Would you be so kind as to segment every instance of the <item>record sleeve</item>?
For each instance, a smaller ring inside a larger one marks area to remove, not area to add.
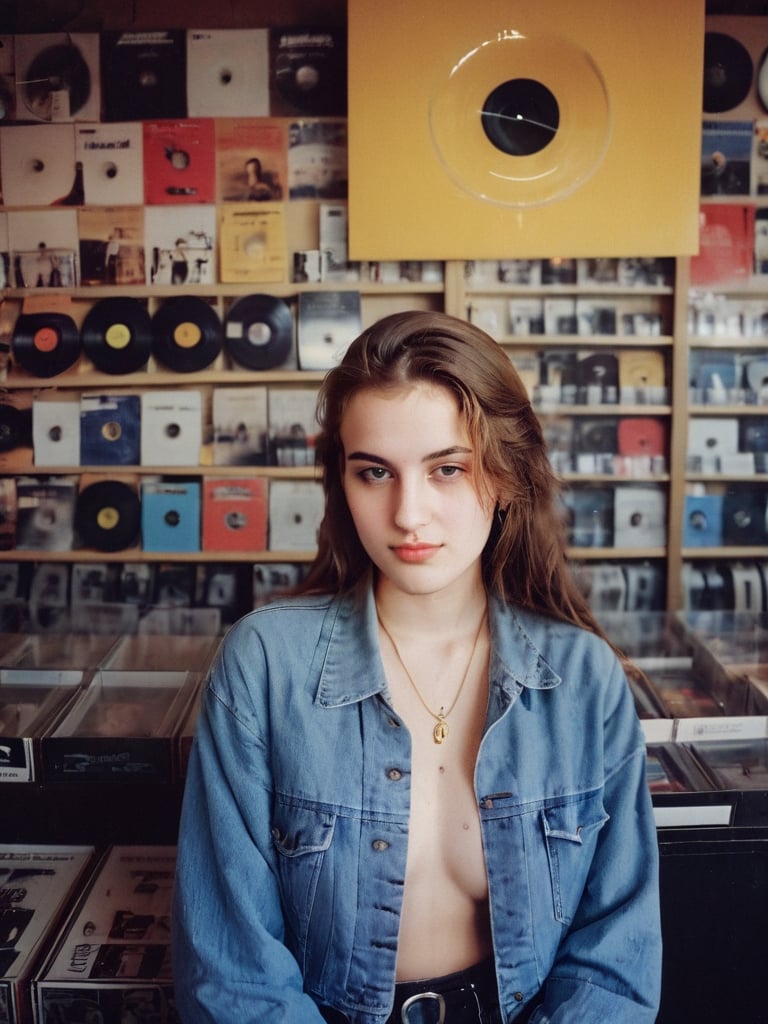
[[[654,485],[617,487],[614,499],[614,546],[619,547],[663,547],[667,541],[667,494],[664,488]]]
[[[269,391],[269,459],[272,464],[280,466],[313,466],[315,462],[315,440],[319,428],[316,415],[318,391],[314,388],[271,387]]]
[[[217,197],[219,202],[253,202],[278,201],[287,198],[288,187],[287,134],[285,122],[278,119],[241,117],[237,118],[217,118],[215,123],[216,137],[215,147],[217,168]]]
[[[249,369],[260,370],[271,369],[284,365],[293,351],[293,319],[290,309],[283,300],[265,294],[255,294],[242,297],[234,302],[225,315],[224,328],[224,340],[227,351],[235,362]]]
[[[144,201],[143,172],[143,133],[141,124],[125,123],[75,125],[75,155],[83,170],[84,203],[93,206],[141,205]]]
[[[77,211],[73,209],[33,210],[22,211],[12,210],[7,214],[8,236],[13,286],[20,288],[73,287],[79,283]]]
[[[7,206],[45,206],[58,205],[71,191],[75,175],[76,165],[75,131],[72,125],[3,125],[0,129],[0,171],[2,175],[3,201]]]
[[[161,481],[143,480],[141,490],[142,545],[144,551],[164,552],[200,551],[201,504],[201,488],[199,481]]]
[[[15,323],[12,344],[13,356],[18,365],[35,377],[51,378],[71,368],[78,360],[81,350],[80,336],[74,320],[66,314],[52,312],[48,313],[21,313]]]
[[[144,285],[146,278],[144,207],[125,205],[78,209],[77,214],[81,277],[82,285]]]
[[[216,207],[204,204],[147,206],[144,211],[145,246],[147,254],[146,283],[161,285],[182,285],[215,284],[217,279],[216,238]]]
[[[288,271],[285,216],[283,203],[263,203],[255,204],[234,203],[222,205],[218,212],[221,276],[222,283],[252,283],[281,282],[287,279]]]
[[[186,77],[186,33],[181,30],[130,32],[106,31],[101,34],[103,108],[105,121],[138,121],[165,118],[183,118],[187,116]]]
[[[199,390],[177,390],[169,391],[152,389],[141,394],[141,465],[166,466],[196,466],[200,463],[202,439],[202,396]]]
[[[33,477],[18,477],[16,484],[17,503],[16,548],[20,550],[67,551],[72,550],[74,538],[74,517],[77,489],[76,478],[61,477],[44,480]]]
[[[16,34],[14,41],[16,84],[16,119],[48,122],[99,121],[101,112],[100,67],[100,33],[45,33]]]
[[[755,211],[753,206],[739,204],[713,203],[701,205],[699,221],[700,235],[698,252],[691,257],[690,264],[691,285],[717,285],[724,286],[730,282],[746,282],[752,273],[755,231]]]
[[[66,400],[51,400],[41,397],[33,399],[32,412],[32,435],[35,464],[39,466],[78,466],[80,458],[80,403],[77,397]]]
[[[234,29],[189,29],[186,34],[187,62],[187,111],[189,117],[266,117],[269,113],[269,45],[268,30],[261,28],[238,28]]]
[[[216,164],[214,120],[210,118],[189,118],[182,120],[144,120],[143,126],[144,200],[147,205],[206,204],[214,203]]]
[[[212,401],[213,435],[213,465],[265,465],[268,461],[268,393],[266,385],[253,385],[241,387],[214,387]]]
[[[207,479],[203,480],[202,543],[203,550],[215,551],[220,550],[256,552],[266,550],[267,540],[268,480],[259,477],[229,478],[223,479]]]
[[[684,497],[684,508],[682,542],[684,547],[717,547],[723,544],[723,495],[713,494],[689,495]]]
[[[754,70],[753,61],[747,48],[734,36],[721,31],[706,31],[704,39],[703,109],[705,113],[722,113],[731,111],[745,100],[752,90]]]
[[[92,483],[82,488],[77,498],[75,518],[75,528],[84,547],[106,552],[120,551],[134,546],[139,537],[141,521],[140,501],[135,488],[116,480],[105,480]]]
[[[220,354],[222,347],[222,325],[216,312],[205,300],[192,296],[178,296],[165,301],[152,316],[152,352],[158,362],[172,370],[183,373],[199,371],[209,366]]]
[[[324,499],[321,485],[314,481],[271,480],[269,490],[269,550],[304,551],[313,551],[317,544],[317,535],[324,510]]]
[[[134,298],[110,297],[96,302],[86,315],[81,328],[81,338],[84,351],[98,370],[113,375],[127,374],[140,370],[147,362],[151,354],[152,336],[151,317],[146,307]]]
[[[330,369],[341,361],[349,345],[361,331],[361,300],[359,291],[346,290],[303,292],[299,295],[297,319],[297,336],[299,367],[304,370],[323,370]]]
[[[293,26],[270,28],[270,111],[273,116],[347,116],[347,45],[346,32],[338,27]]]
[[[731,196],[747,196],[751,194],[751,163],[753,148],[754,127],[752,121],[705,121],[702,126],[701,171],[700,191],[702,196],[722,195]]]
[[[291,122],[288,138],[288,178],[290,198],[346,199],[348,188],[347,155],[347,121],[311,121]]]
[[[614,488],[574,487],[565,493],[564,500],[568,518],[568,526],[569,544],[579,547],[604,547],[612,545],[613,535],[613,520]]]
[[[139,465],[141,407],[139,394],[119,394],[82,395],[80,401],[80,464],[84,466],[102,466]]]
[[[768,541],[768,524],[766,520],[766,491],[762,488],[753,488],[748,486],[730,485],[723,498],[723,544],[728,545],[765,545]]]

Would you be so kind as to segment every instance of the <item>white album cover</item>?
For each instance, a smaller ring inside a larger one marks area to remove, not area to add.
[[[15,38],[16,119],[48,122],[99,121],[101,109],[100,68],[100,38],[98,33],[62,33],[19,34]]]
[[[187,112],[189,117],[269,116],[269,52],[268,29],[189,29],[187,33]]]
[[[52,211],[47,210],[19,212],[8,211],[8,230],[12,281],[15,287],[73,287],[79,283],[77,213],[74,209]]]
[[[302,551],[313,550],[317,544],[317,536],[324,510],[324,501],[322,488],[319,482],[311,481],[271,480],[269,491],[269,550]]]
[[[667,501],[665,489],[659,486],[650,485],[639,487],[617,487],[614,496],[614,547],[647,547],[664,546],[666,542],[666,507]]]
[[[78,400],[49,401],[41,399],[34,399],[32,409],[32,424],[34,459],[36,466],[77,466],[80,461],[80,404]]]
[[[0,174],[2,178],[3,200],[6,206],[32,206],[77,205],[63,202],[70,196],[75,183],[76,167],[74,128],[71,124],[55,125],[3,125],[0,129]]]
[[[141,464],[156,466],[195,466],[199,465],[202,440],[202,402],[200,390],[154,391],[141,392]]]
[[[217,281],[216,240],[216,208],[212,205],[180,205],[176,206],[148,206],[145,211],[146,284],[179,285],[212,284]]]
[[[248,385],[240,387],[214,387],[212,398],[213,438],[213,465],[250,465],[265,464],[267,460],[266,441],[268,430],[268,391],[265,385]]]
[[[75,126],[75,139],[76,161],[82,164],[85,203],[92,205],[141,205],[144,201],[143,176],[143,132],[141,123],[120,122],[103,124],[79,125]]]

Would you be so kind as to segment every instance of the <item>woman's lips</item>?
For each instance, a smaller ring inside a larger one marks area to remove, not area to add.
[[[418,544],[413,545],[397,545],[392,548],[395,555],[402,561],[412,563],[417,563],[426,561],[439,549],[439,545]]]

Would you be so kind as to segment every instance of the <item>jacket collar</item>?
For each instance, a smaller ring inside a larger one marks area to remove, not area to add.
[[[372,584],[368,583],[334,599],[329,603],[310,671],[319,677],[315,700],[321,706],[334,707],[357,702],[388,690],[379,650],[377,618]],[[510,697],[517,695],[522,687],[546,689],[559,685],[561,678],[547,663],[538,646],[558,624],[553,620],[508,605],[499,598],[491,597],[489,601],[489,618],[493,649],[490,681],[498,684]]]

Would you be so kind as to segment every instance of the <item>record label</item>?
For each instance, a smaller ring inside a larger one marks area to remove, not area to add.
[[[140,529],[140,501],[134,489],[121,481],[106,480],[93,483],[85,487],[78,496],[76,510],[76,528],[86,545],[102,551],[117,551],[133,545],[138,537]]]
[[[205,369],[218,357],[222,347],[222,325],[216,313],[209,304],[202,299],[194,297],[180,296],[167,300],[152,317],[152,352],[159,362],[170,369],[180,372],[193,372]]]
[[[84,351],[100,371],[114,375],[136,372],[145,365],[151,353],[151,318],[145,307],[135,299],[115,297],[100,300],[88,312],[82,325],[82,340]]]
[[[21,367],[36,377],[48,378],[56,375],[72,367],[80,355],[80,337],[74,320],[65,314],[53,313],[20,314],[15,324],[12,345],[14,356]]]
[[[225,339],[228,352],[236,362],[250,369],[260,370],[273,368],[282,365],[290,353],[292,345],[293,319],[289,308],[284,302],[269,295],[253,294],[240,299],[233,304],[225,317]]]

